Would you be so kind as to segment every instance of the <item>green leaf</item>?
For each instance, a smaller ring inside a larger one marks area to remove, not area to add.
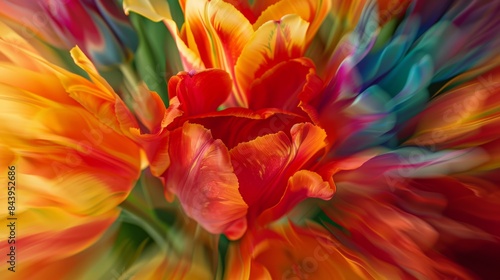
[[[184,15],[181,8],[178,0],[169,0],[167,1],[170,9],[170,11],[172,18],[177,25],[177,26],[179,30],[184,22]]]
[[[149,89],[157,92],[164,102],[167,107],[168,103],[167,81],[170,77],[182,69],[180,57],[173,39],[165,25],[161,22],[153,22],[135,13],[131,13],[129,17],[139,36],[139,45],[134,57],[134,65],[140,77],[147,85]]]

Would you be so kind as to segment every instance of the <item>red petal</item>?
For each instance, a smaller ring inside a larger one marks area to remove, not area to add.
[[[225,71],[217,69],[209,69],[197,73],[191,72],[181,72],[170,79],[168,84],[169,92],[169,98],[177,97],[181,103],[180,108],[187,116],[207,113],[215,111],[227,98],[231,92],[232,82],[229,76]]]
[[[252,23],[256,21],[258,15],[254,14],[254,12],[248,1],[244,0],[224,0],[224,2],[229,3],[234,6],[237,10],[243,14],[250,23]]]
[[[198,118],[190,118],[189,122],[201,124],[205,127],[211,130],[213,137],[217,139],[221,139],[230,150],[240,143],[250,141],[258,137],[283,131],[288,134],[292,126],[299,122],[303,122],[307,119],[297,115],[276,110],[262,110],[257,112],[243,108],[231,108]]]
[[[249,142],[241,143],[230,151],[231,158],[235,171],[240,183],[240,192],[252,212],[250,218],[255,218],[263,211],[276,205],[281,199],[285,192],[289,178],[296,172],[304,167],[325,145],[324,140],[326,136],[323,130],[310,124],[307,123],[294,125],[291,130],[291,140],[285,133],[280,132],[263,136]],[[286,206],[289,201],[282,201]]]
[[[231,239],[237,239],[243,235],[247,228],[246,220],[247,206],[238,191],[238,180],[233,171],[228,152],[222,141],[213,139],[209,131],[200,125],[185,123],[182,128],[178,128],[171,133],[170,137],[169,152],[171,163],[165,174],[166,188],[178,197],[187,215],[194,219],[210,232],[215,234],[224,233]]]
[[[253,82],[247,96],[248,98],[248,105],[250,109],[275,108],[296,112],[300,112],[299,106],[299,97],[306,92],[313,95],[321,90],[322,84],[317,82],[318,78],[315,73],[314,64],[309,60],[304,58],[300,58],[279,63],[269,70],[260,78]]]
[[[285,186],[276,186],[281,178],[285,176],[284,170],[289,163],[291,151],[290,150],[291,142],[284,132],[279,133],[266,135],[249,142],[241,143],[230,151],[232,162],[240,183],[240,191],[246,203],[251,207],[259,207],[265,209],[274,205],[282,197]]]
[[[325,200],[331,199],[334,193],[334,189],[331,188],[329,183],[323,180],[323,178],[318,174],[314,172],[306,170],[300,170],[293,175],[288,181],[288,184],[284,194],[279,203],[275,206],[263,213],[259,220],[260,223],[265,223],[276,219],[282,216],[303,200],[307,198],[319,198]]]

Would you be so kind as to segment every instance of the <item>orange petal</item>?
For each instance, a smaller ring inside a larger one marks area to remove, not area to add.
[[[186,32],[184,27],[181,31],[181,34],[180,34],[174,21],[170,19],[165,19],[164,22],[166,26],[169,30],[176,43],[183,66],[184,69],[189,70],[197,70],[206,69],[206,67],[201,59],[200,55],[195,49],[191,49],[183,39],[184,37],[182,31]]]
[[[304,54],[306,34],[309,24],[297,15],[287,15],[276,21],[269,21],[258,28],[243,49],[235,67],[235,75],[239,90],[236,97],[239,102],[246,107],[248,102],[247,97],[243,95],[249,91],[252,82],[263,75],[266,71],[279,63],[289,59],[301,57]]]
[[[339,238],[347,238],[356,245],[364,255],[377,258],[404,272],[405,279],[412,277],[430,279],[454,278],[463,279],[472,278],[465,270],[436,251],[441,247],[438,243],[443,237],[437,227],[426,221],[426,217],[432,219],[445,215],[446,199],[441,195],[435,193],[418,191],[413,192],[416,196],[415,204],[421,204],[419,208],[414,208],[415,212],[409,214],[407,210],[415,206],[405,202],[412,192],[384,192],[383,188],[387,187],[386,182],[359,185],[350,183],[337,181],[337,192],[332,202],[325,211],[332,221],[345,229],[343,233],[338,233]],[[438,185],[432,184],[432,188]],[[423,197],[418,196],[423,193]]]
[[[229,3],[232,5],[245,16],[248,21],[253,24],[265,9],[266,9],[270,6],[279,1],[280,0],[254,0],[251,5],[248,0],[225,0],[223,1]]]
[[[232,82],[227,72],[217,69],[210,69],[195,73],[194,71],[186,72],[181,72],[170,79],[168,84],[169,90],[169,98],[171,99],[176,96],[179,100],[180,104],[180,108],[185,114],[187,116],[197,115],[216,111],[219,106],[225,101],[231,92]]]
[[[141,134],[140,128],[131,128],[130,131],[132,135],[132,139],[137,143],[139,143],[144,150],[148,159],[149,166],[151,171],[154,176],[160,176],[170,164],[170,159],[168,153],[169,130],[164,129],[184,113],[180,109],[180,104],[177,97],[174,97],[169,100],[170,105],[165,111],[163,119],[162,119],[159,127],[155,133],[149,134]]]
[[[365,257],[362,252],[357,252],[354,246],[344,245],[325,229],[315,224],[302,228],[286,222],[274,226],[268,229],[248,233],[237,243],[232,243],[229,248],[228,262],[226,266],[228,270],[228,279],[383,279],[387,278],[394,279],[401,279],[402,273],[397,269],[378,259]]]
[[[270,209],[266,210],[259,219],[259,223],[265,223],[276,219],[284,215],[299,203],[305,199],[310,198],[319,198],[325,200],[331,199],[334,193],[334,189],[331,188],[329,183],[323,180],[323,178],[318,174],[314,172],[306,170],[300,170],[293,175],[288,181],[288,185],[280,202]]]
[[[41,250],[41,252],[31,252],[37,255],[41,253],[44,258],[34,262],[25,260],[22,269],[16,269],[16,273],[9,273],[1,276],[3,280],[31,279],[35,270],[38,279],[49,279],[56,275],[61,279],[74,279],[76,276],[86,278],[105,278],[110,275],[110,268],[117,264],[118,254],[114,256],[109,255],[110,250],[113,250],[117,238],[116,227],[112,227],[91,245],[75,255],[65,257],[61,259],[54,259],[55,255],[46,253],[47,248]],[[68,229],[65,233],[69,236],[61,236],[62,239],[74,237],[77,240],[63,240],[69,242],[79,243],[92,233],[92,229],[101,225],[97,222],[85,228]],[[7,270],[8,266],[6,267],[1,266],[0,269]],[[82,217],[71,217],[74,219],[78,219]],[[48,241],[41,240],[42,244]],[[26,256],[29,251],[23,254]]]
[[[19,220],[23,219],[27,221],[22,226],[17,228],[16,254],[22,255],[27,269],[32,269],[37,266],[39,262],[43,261],[52,262],[75,254],[87,248],[95,242],[109,227],[118,217],[119,212],[115,210],[97,216],[84,216],[70,215],[62,209],[36,209],[17,215]],[[7,244],[7,240],[2,238],[1,241]],[[53,254],[47,254],[47,251],[53,252]]]
[[[76,254],[94,243],[117,218],[119,214],[116,208],[127,196],[139,176],[140,170],[140,147],[122,134],[122,130],[113,130],[69,96],[64,86],[64,82],[72,82],[75,88],[89,88],[91,92],[106,101],[110,95],[107,89],[53,65],[39,56],[18,46],[17,55],[34,67],[26,69],[5,61],[0,63],[0,72],[6,71],[7,75],[0,75],[0,106],[5,109],[0,112],[0,137],[2,141],[2,162],[16,167],[16,193],[20,199],[16,207],[16,215],[21,222],[18,227],[18,253],[23,256],[25,270],[36,267],[43,261],[60,259]],[[20,76],[13,80],[8,73],[9,69]],[[7,205],[7,195],[0,196],[0,202]],[[7,243],[5,239],[8,235],[2,232],[0,241]],[[6,177],[0,177],[1,184],[7,186]],[[116,118],[110,111],[102,114]],[[6,211],[0,213],[1,218],[6,219]],[[6,43],[0,39],[0,46]],[[49,257],[45,252],[52,252]]]
[[[215,234],[220,233],[225,233],[229,239],[239,239],[246,230],[246,218],[247,206],[238,191],[238,179],[234,173],[227,149],[220,140],[214,140],[208,130],[197,124],[191,124],[185,123],[182,127],[175,130],[170,134],[169,151],[171,164],[164,175],[167,189],[178,197],[187,215],[194,219],[210,232]]]
[[[498,67],[465,84],[457,87],[439,96],[430,102],[429,106],[415,119],[418,123],[415,135],[406,143],[411,145],[428,146],[441,149],[446,148],[464,148],[482,145],[500,138],[496,132],[500,129],[500,112],[498,109],[500,106],[500,85],[498,81],[500,77],[500,69]]]
[[[17,65],[15,66],[9,63],[0,63],[0,76],[4,78],[1,86],[5,88],[3,91],[8,91],[7,87],[16,90],[24,89],[27,93],[34,93],[38,96],[46,98],[46,102],[53,102],[70,106],[74,106],[78,103],[67,94],[60,94],[62,90],[60,79],[55,76],[42,73],[39,69],[35,70],[26,69],[25,67]],[[29,77],[29,82],[27,82],[26,77]]]
[[[256,17],[253,21],[250,22],[254,23],[257,19],[262,13],[264,11],[269,7],[280,1],[281,0],[255,0],[254,2],[253,0],[252,8],[253,12]]]
[[[186,22],[183,28],[184,39],[188,47],[196,53],[201,59],[206,68],[219,68],[228,72],[233,80],[236,80],[235,65],[244,47],[250,39],[253,33],[253,29],[250,23],[240,11],[232,5],[221,0],[208,1],[204,0],[187,0],[185,10],[185,14]],[[239,91],[239,88],[234,87],[234,92]],[[240,93],[235,96],[242,95]],[[241,103],[237,98],[237,102]]]
[[[148,90],[144,84],[138,86],[139,102],[134,105],[140,106],[138,116],[145,128],[142,129],[135,117],[122,100],[113,90],[109,84],[99,74],[94,66],[77,46],[71,52],[76,64],[88,73],[94,83],[91,83],[84,79],[75,75],[71,76],[63,75],[61,79],[66,90],[70,95],[74,99],[90,112],[94,114],[101,122],[110,127],[119,133],[123,134],[142,146],[145,152],[150,164],[162,160],[163,170],[168,165],[168,161],[165,157],[165,153],[158,151],[158,143],[162,142],[166,136],[163,130],[174,119],[181,114],[176,104],[172,105],[169,110],[166,110],[163,102],[157,93]]]
[[[320,198],[326,200],[330,199],[333,196],[334,190],[330,188],[329,184],[322,179],[321,176],[314,172],[306,170],[300,170],[293,175],[289,180],[288,184],[287,191],[282,199],[283,201],[287,201],[289,204],[284,206],[288,207],[291,205],[295,204],[299,201],[293,201],[291,197],[300,195],[302,192],[304,197],[299,200],[301,200],[307,197]],[[291,199],[288,201],[286,200]]]
[[[74,213],[106,212],[123,200],[138,176],[140,167],[140,151],[139,146],[123,135],[111,129],[74,101],[63,103],[56,102],[69,97],[59,81],[51,79],[55,77],[48,75],[47,79],[55,82],[52,86],[53,92],[47,93],[43,84],[37,88],[38,74],[20,70],[15,72],[21,74],[28,82],[24,87],[18,83],[10,86],[1,79],[8,79],[7,75],[0,79],[0,102],[5,109],[0,114],[1,123],[0,136],[3,145],[9,147],[15,154],[22,172],[37,176],[25,179],[25,189],[30,189],[28,182],[36,189],[29,192],[37,195],[35,201],[44,201],[55,206],[64,208]],[[43,192],[34,191],[43,187]],[[25,196],[25,201],[30,200]]]
[[[97,70],[94,66],[78,47],[74,47],[71,52],[76,64],[88,73],[92,82],[90,82],[82,77],[70,73],[62,69],[56,69],[56,73],[59,75],[66,90],[70,96],[107,125],[121,133],[128,134],[130,128],[138,128],[139,126],[137,122],[122,100],[116,94],[111,87],[99,74]]]
[[[325,140],[326,138],[326,134],[324,130],[317,126],[313,125],[309,123],[305,123],[296,125],[290,130],[294,148],[296,151],[294,159],[294,166],[296,163],[297,166],[306,164],[310,160],[319,152],[326,146]]]

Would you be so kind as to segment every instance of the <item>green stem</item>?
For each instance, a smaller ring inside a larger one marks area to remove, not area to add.
[[[143,98],[140,93],[139,90],[138,86],[139,84],[139,80],[134,72],[131,67],[130,63],[123,63],[119,65],[119,68],[124,78],[124,89],[128,95],[128,99],[136,103],[140,103],[143,102]]]
[[[125,200],[120,206],[130,219],[135,224],[139,226],[146,231],[155,242],[160,247],[162,251],[167,251],[169,245],[167,241],[167,230],[155,219],[148,213],[138,207],[132,203],[128,200]]]
[[[133,201],[137,200],[131,195],[128,199],[121,203],[120,206],[130,220],[130,222],[144,229],[160,248],[165,253],[170,252],[180,256],[182,251],[182,242],[172,234],[174,234],[163,222],[159,220],[151,213],[145,210],[148,207],[139,205],[139,203]]]

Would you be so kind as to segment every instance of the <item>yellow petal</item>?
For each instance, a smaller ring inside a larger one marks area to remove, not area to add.
[[[248,20],[233,6],[221,0],[208,1],[202,0],[188,0],[185,13],[186,21],[185,25],[188,44],[190,48],[197,51],[207,68],[218,68],[226,70],[234,77],[234,66],[241,52],[253,33],[252,27]]]
[[[124,0],[123,5],[125,13],[127,14],[132,11],[142,15],[147,18],[151,20],[156,22],[161,21],[165,19],[171,19],[171,15],[168,3],[167,1],[159,0]]]
[[[308,45],[316,33],[324,19],[329,12],[333,1],[325,0],[282,0],[270,6],[262,13],[253,26],[255,30],[267,22],[279,20],[284,16],[290,14],[294,14],[299,15],[302,19],[310,24],[307,32],[305,44]]]
[[[239,103],[247,107],[247,101],[244,95],[248,91],[253,80],[262,76],[264,72],[280,62],[290,59],[300,57],[304,54],[306,34],[309,24],[297,15],[286,15],[278,21],[269,21],[258,28],[244,48],[235,66],[235,74],[239,89],[239,93],[236,97]]]

